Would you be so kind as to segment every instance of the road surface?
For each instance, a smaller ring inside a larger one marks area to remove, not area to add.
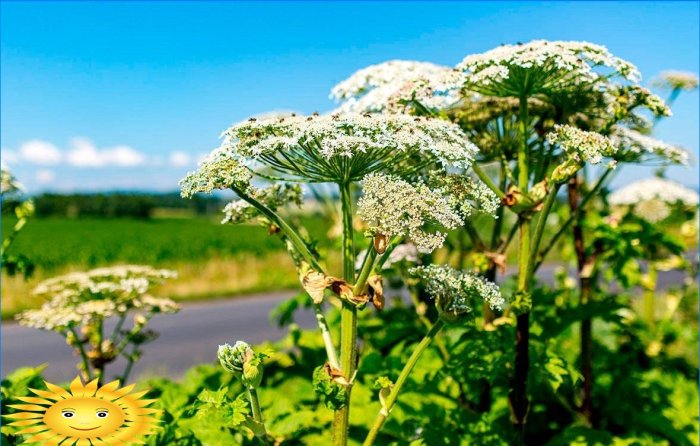
[[[288,291],[221,300],[185,304],[179,314],[155,316],[149,326],[160,333],[160,338],[144,346],[144,355],[134,368],[132,377],[156,375],[180,378],[187,369],[196,364],[215,361],[217,345],[243,339],[253,344],[268,340],[277,340],[283,336],[286,329],[277,328],[269,318],[270,311],[283,300],[293,296],[296,292]],[[1,370],[3,379],[10,371],[22,366],[37,366],[44,363],[48,364],[44,374],[45,378],[56,383],[75,378],[77,358],[73,357],[71,349],[58,334],[20,326],[13,322],[3,322],[1,332]],[[659,274],[659,287],[663,288],[673,284],[680,284],[685,276],[679,270]],[[311,311],[298,311],[295,322],[305,329],[315,327],[315,319]],[[539,275],[546,282],[551,282],[554,268],[544,264]],[[124,363],[117,362],[109,365],[106,372],[120,373]]]

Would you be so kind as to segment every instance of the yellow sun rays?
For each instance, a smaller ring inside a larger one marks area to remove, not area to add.
[[[147,407],[156,400],[150,399],[142,399],[146,391],[130,393],[134,388],[133,384],[120,388],[118,379],[99,387],[97,379],[84,384],[78,376],[71,383],[68,391],[49,382],[45,382],[47,390],[29,389],[36,397],[18,397],[24,404],[7,405],[19,412],[4,416],[14,420],[8,425],[22,428],[16,433],[26,436],[25,443],[37,443],[48,446],[106,446],[144,444],[142,437],[149,434],[157,427],[159,410]]]

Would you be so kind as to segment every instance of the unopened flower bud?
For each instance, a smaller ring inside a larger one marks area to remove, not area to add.
[[[229,372],[240,378],[244,385],[254,388],[258,386],[262,380],[263,372],[262,360],[265,355],[256,354],[250,346],[246,342],[238,341],[232,347],[228,344],[220,345],[217,352],[218,358],[223,368]]]
[[[146,317],[141,314],[138,314],[134,316],[134,326],[137,327],[142,327],[146,325],[147,321]]]

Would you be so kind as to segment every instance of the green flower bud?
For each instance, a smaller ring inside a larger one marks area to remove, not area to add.
[[[261,354],[256,354],[250,346],[246,342],[238,341],[232,346],[226,344],[219,346],[217,353],[218,358],[223,368],[238,377],[244,385],[254,388],[258,387],[262,381],[263,373],[263,368],[262,361],[265,356]]]

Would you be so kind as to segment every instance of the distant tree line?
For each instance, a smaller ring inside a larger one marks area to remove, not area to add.
[[[178,193],[134,193],[114,192],[116,193],[67,194],[45,193],[34,197],[37,217],[53,216],[74,217],[117,217],[150,218],[153,214],[154,210],[163,208],[167,209],[188,210],[195,214],[209,214],[214,213],[221,209],[222,199],[215,196],[198,196],[193,200],[183,200]]]

